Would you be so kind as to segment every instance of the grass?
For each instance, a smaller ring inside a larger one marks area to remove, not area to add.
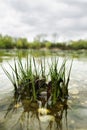
[[[12,83],[14,87],[16,102],[18,102],[24,99],[28,99],[32,101],[42,100],[40,101],[44,102],[43,98],[45,97],[41,95],[42,94],[40,93],[45,91],[47,97],[46,102],[48,103],[49,98],[51,102],[51,105],[55,105],[58,100],[66,100],[67,97],[68,99],[68,86],[70,78],[70,74],[72,65],[72,62],[67,76],[66,75],[66,60],[64,60],[59,68],[58,67],[59,60],[56,57],[54,61],[52,58],[50,66],[48,62],[48,68],[49,70],[47,74],[46,71],[46,63],[45,58],[43,62],[42,59],[40,63],[37,67],[36,59],[27,57],[25,63],[22,62],[21,58],[18,58],[18,60],[14,60],[14,65],[13,67],[10,63],[9,65],[12,70],[12,74],[11,74],[3,67],[2,67],[5,73]],[[48,77],[50,77],[50,81],[48,81]]]
[[[66,69],[65,64],[66,66],[66,60],[63,61],[61,66],[58,70],[58,62],[59,62],[56,58],[54,62],[53,61],[51,66],[50,69],[50,74],[52,85],[51,87],[52,91],[51,96],[52,94],[52,104],[55,104],[57,100],[61,98],[62,99],[64,99],[68,97],[68,86],[70,78],[70,74],[72,65],[72,62],[71,64],[67,78],[66,80]]]

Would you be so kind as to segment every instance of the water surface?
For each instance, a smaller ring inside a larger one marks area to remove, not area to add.
[[[25,130],[35,130],[37,127],[37,130],[86,130],[87,128],[87,82],[87,51],[82,50],[80,51],[69,51],[51,50],[52,51],[46,50],[39,51],[37,50],[29,50],[27,51],[23,50],[19,51],[1,50],[0,53],[0,130]],[[53,118],[56,116],[52,114],[51,113],[48,117],[46,114],[42,116],[40,114],[38,119],[38,108],[35,108],[29,111],[25,111],[24,102],[23,103],[19,105],[18,109],[13,111],[10,111],[6,117],[5,116],[10,103],[13,101],[13,93],[14,93],[12,84],[11,83],[3,71],[1,66],[4,66],[10,73],[11,69],[9,68],[8,61],[12,66],[14,62],[14,58],[16,59],[19,54],[21,56],[24,61],[27,55],[28,55],[36,58],[38,64],[40,61],[40,57],[42,60],[45,56],[46,61],[48,61],[50,62],[51,57],[55,57],[59,58],[60,64],[65,57],[67,58],[67,71],[72,60],[73,58],[73,63],[70,80],[69,87],[69,98],[67,102],[68,106],[67,113],[67,119],[65,115],[67,111],[63,111],[62,116],[62,118],[58,117],[59,118]]]

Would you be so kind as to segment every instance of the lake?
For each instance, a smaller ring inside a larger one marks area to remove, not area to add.
[[[4,50],[0,50],[0,130],[48,130],[87,130],[87,51],[85,50],[73,51],[49,50]],[[22,60],[25,61],[27,56],[27,55],[36,58],[38,65],[40,61],[40,59],[44,59],[45,56],[46,61],[50,61],[51,58],[59,58],[59,60],[60,64],[66,57],[67,61],[66,70],[68,71],[70,64],[73,58],[73,63],[70,77],[69,88],[69,98],[67,102],[68,108],[67,106],[67,110],[61,111],[59,111],[53,110],[59,113],[59,117],[55,117],[55,112],[50,114],[44,113],[46,114],[41,114],[37,109],[37,104],[31,104],[32,111],[31,108],[27,111],[25,106],[30,105],[29,102],[25,101],[21,104],[18,105],[20,106],[14,106],[15,109],[10,110],[9,105],[13,105],[10,103],[12,103],[14,99],[13,98],[14,89],[11,83],[5,74],[2,68],[2,66],[6,68],[11,73],[11,69],[8,64],[9,62],[12,66],[14,63],[14,58],[16,61],[17,56],[21,56]]]

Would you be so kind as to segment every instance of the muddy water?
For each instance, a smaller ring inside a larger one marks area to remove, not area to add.
[[[46,60],[50,61],[50,58],[54,56],[55,55],[60,58],[60,62],[66,57],[68,58],[67,69],[68,71],[68,65],[69,67],[72,57],[73,59],[73,64],[72,68],[70,81],[69,86],[69,98],[67,102],[68,106],[68,108],[62,111],[56,108],[55,110],[50,110],[50,111],[52,112],[48,113],[45,111],[49,111],[49,110],[49,109],[44,110],[44,112],[40,113],[38,110],[39,108],[37,103],[31,104],[30,105],[28,101],[24,101],[16,106],[14,104],[12,106],[13,101],[14,101],[13,94],[13,89],[12,85],[4,73],[1,67],[1,65],[5,66],[7,69],[7,70],[11,71],[8,65],[7,61],[12,64],[13,64],[13,60],[16,56],[18,52],[15,52],[12,56],[12,52],[8,51],[10,52],[4,52],[0,57],[0,59],[2,59],[0,63],[0,130],[46,130],[87,130],[87,52],[85,51],[77,52],[79,53],[73,52],[48,52],[40,52],[40,56],[38,53],[38,51],[36,52],[27,52],[27,54],[40,57],[44,55],[46,56]],[[8,109],[10,104],[11,104],[13,109]],[[21,55],[23,58],[26,57],[26,53],[23,57],[22,52]],[[56,117],[56,112],[58,115],[58,117]]]

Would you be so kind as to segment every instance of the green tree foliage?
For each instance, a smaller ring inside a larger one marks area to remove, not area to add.
[[[13,40],[12,37],[5,35],[7,36],[2,37],[1,35],[0,38],[0,48],[5,49],[9,49],[14,48]]]
[[[77,41],[72,41],[70,45],[69,44],[69,48],[78,50],[79,49],[87,49],[87,41],[85,40],[81,40]]]
[[[20,38],[17,40],[16,47],[19,49],[28,49],[28,43],[26,38]]]
[[[30,44],[30,48],[36,49],[40,49],[41,47],[41,42],[39,40],[35,40]]]
[[[48,40],[45,44],[46,49],[47,48],[51,48],[52,47],[52,43],[49,41]]]
[[[27,48],[36,49],[45,48],[49,49],[56,48],[63,50],[71,49],[76,50],[83,49],[87,49],[87,40],[84,40],[72,41],[68,44],[67,44],[63,42],[59,43],[60,42],[54,42],[48,41],[44,39],[45,37],[45,35],[37,35],[34,40],[34,41],[30,43],[31,42],[28,42],[26,38],[14,38],[10,36],[7,35],[3,36],[0,34],[0,49],[15,49],[13,48],[22,49],[29,49]],[[57,34],[54,34],[53,36],[56,41]]]

